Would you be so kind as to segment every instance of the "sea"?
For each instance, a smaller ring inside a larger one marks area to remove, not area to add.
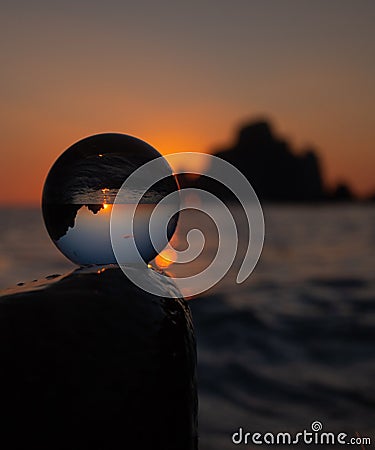
[[[238,260],[224,278],[209,290],[189,300],[196,332],[198,355],[199,417],[200,450],[228,450],[236,448],[272,448],[272,444],[237,443],[240,433],[258,433],[270,440],[272,434],[312,432],[314,428],[320,432],[345,433],[346,439],[370,437],[371,445],[355,443],[351,448],[371,448],[375,443],[375,205],[351,204],[309,205],[264,205],[265,239],[263,251],[255,270],[243,284],[237,284]],[[0,212],[0,289],[54,274],[68,272],[76,267],[60,253],[49,238],[38,209],[2,208]],[[190,213],[181,216],[182,225],[177,231],[181,234],[205,222]],[[202,254],[203,259],[211,256],[218,237],[212,232],[205,235],[208,252]],[[243,235],[239,258],[246,238],[246,225],[241,213],[234,212],[238,218],[238,232]],[[294,448],[340,448],[336,445],[308,445],[299,441]],[[172,266],[167,269],[172,273],[184,273]],[[198,271],[203,267],[201,262],[191,266]]]

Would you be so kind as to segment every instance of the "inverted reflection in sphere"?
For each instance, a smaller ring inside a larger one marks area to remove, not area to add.
[[[153,147],[141,140],[131,136],[113,133],[106,133],[92,136],[79,141],[67,149],[55,162],[48,175],[44,186],[42,202],[43,216],[47,230],[52,240],[63,254],[72,261],[80,265],[93,264],[113,264],[117,263],[111,244],[110,233],[110,225],[111,213],[117,194],[127,177],[142,165],[156,158],[160,158],[160,171],[165,177],[146,191],[137,207],[133,223],[133,234],[123,234],[122,239],[135,241],[137,252],[130,245],[122,258],[122,263],[138,263],[140,256],[146,263],[158,255],[151,242],[149,230],[149,219],[157,203],[170,193],[178,190],[178,185],[167,162]],[[121,199],[116,201],[116,208],[122,208],[121,221],[131,221],[132,215],[127,212],[133,209],[137,191],[144,191],[143,186],[147,186],[147,180],[140,179],[131,191],[121,192]],[[167,227],[167,238],[170,239],[176,229],[177,215],[167,223],[160,222],[160,236],[155,244],[158,249],[168,244],[165,235],[165,227]]]

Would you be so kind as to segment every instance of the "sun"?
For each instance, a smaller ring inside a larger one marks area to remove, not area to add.
[[[174,248],[170,248],[163,250],[157,257],[156,255],[155,262],[159,268],[163,269],[168,267],[174,263],[175,263],[177,258],[177,254],[175,250],[172,249]]]

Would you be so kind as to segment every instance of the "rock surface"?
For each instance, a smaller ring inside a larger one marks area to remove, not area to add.
[[[0,447],[4,450],[108,450],[130,449],[191,450],[197,448],[196,352],[194,335],[189,308],[184,300],[158,297],[144,292],[132,284],[116,266],[78,270],[71,273],[3,292],[0,298]]]

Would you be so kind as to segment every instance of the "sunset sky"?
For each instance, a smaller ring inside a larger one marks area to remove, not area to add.
[[[281,0],[119,1],[5,1],[0,6],[1,78],[0,128],[1,150],[1,204],[38,204],[47,172],[58,155],[74,142],[90,134],[113,131],[131,134],[147,141],[164,154],[185,151],[210,151],[230,144],[239,125],[256,117],[270,117],[279,135],[291,140],[296,150],[311,144],[320,153],[328,184],[346,179],[360,195],[375,192],[374,168],[375,164],[375,2],[371,0]]]

